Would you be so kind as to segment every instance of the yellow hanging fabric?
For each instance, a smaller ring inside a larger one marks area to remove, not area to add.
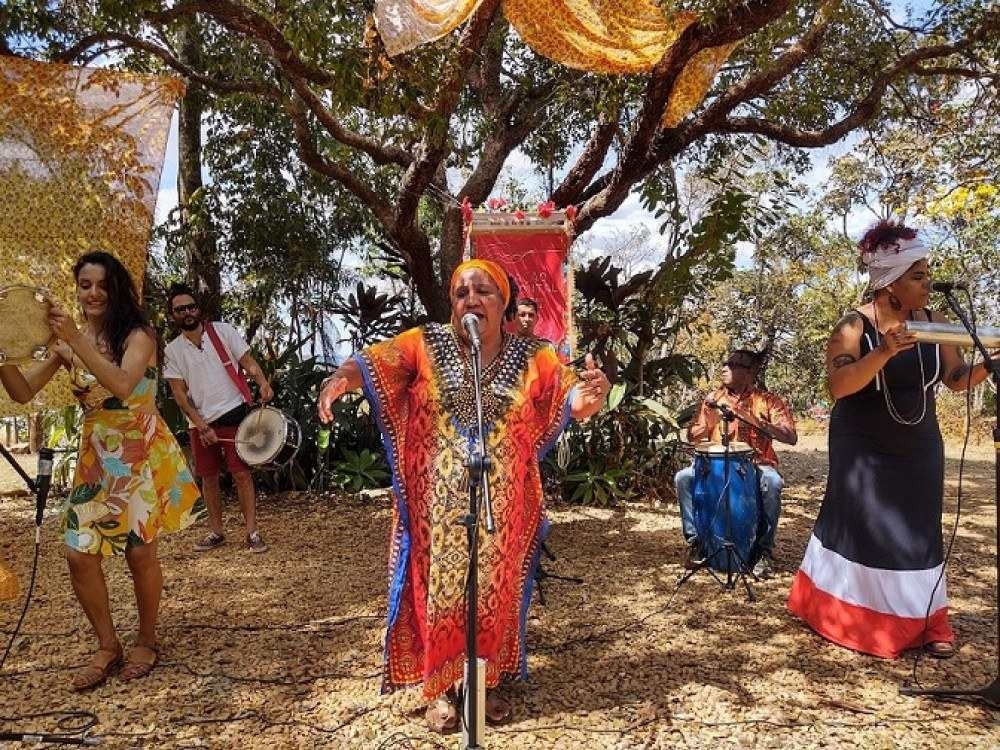
[[[667,13],[652,0],[504,0],[504,13],[523,41],[539,54],[571,68],[610,74],[637,74],[649,71],[663,56],[684,30],[699,17],[693,12]],[[395,55],[445,36],[467,20],[478,7],[481,0],[376,0],[375,11],[376,24],[389,55]],[[663,114],[662,126],[674,127],[704,99],[717,73],[736,45],[732,44],[703,50],[691,59],[680,75]]]
[[[698,19],[698,14],[691,12],[664,13],[662,8],[650,0],[505,0],[504,9],[506,16],[523,40],[537,52],[568,67],[611,74],[634,74],[648,71],[659,61],[684,30]],[[664,113],[662,123],[666,128],[675,126],[702,101],[718,71],[734,48],[735,44],[703,50],[692,58],[679,76]]]
[[[705,49],[693,56],[687,63],[676,82],[664,112],[661,125],[668,128],[677,126],[682,119],[699,105],[706,95],[716,75],[738,43]]]
[[[394,56],[445,36],[458,27],[475,12],[482,0],[376,0],[374,13],[377,28],[389,55]]]
[[[506,16],[523,40],[537,52],[568,67],[602,73],[629,74],[647,72],[658,62],[684,29],[697,19],[697,14],[688,12],[666,15],[661,8],[649,0],[505,0],[504,9]]]
[[[184,94],[184,82],[171,77],[141,75],[125,71],[34,62],[13,57],[0,57],[0,266],[4,270],[0,285],[45,286],[67,311],[78,308],[71,269],[78,255],[98,248],[115,254],[126,266],[141,289],[171,116],[177,99]],[[76,403],[62,371],[32,404],[17,405],[0,394],[0,415],[22,414]]]

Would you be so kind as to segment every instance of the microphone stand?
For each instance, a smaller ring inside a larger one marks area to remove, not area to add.
[[[489,481],[489,469],[492,463],[486,451],[482,396],[481,342],[472,339],[472,369],[477,422],[475,439],[469,443],[468,473],[469,485],[469,513],[459,521],[466,528],[469,554],[466,592],[467,604],[466,645],[466,667],[463,708],[464,716],[463,746],[469,750],[482,750],[485,721],[485,662],[479,664],[477,639],[478,633],[478,526],[480,507],[480,486],[487,533],[495,533]]]
[[[968,699],[980,701],[996,708],[1000,707],[1000,670],[991,682],[983,687],[972,689],[959,689],[953,688],[933,689],[901,688],[900,693],[906,695],[921,695],[933,698],[946,699]],[[990,375],[996,387],[1000,387],[1000,367],[992,358],[966,313],[959,304],[950,289],[941,290],[951,309],[970,335],[975,349],[983,356],[985,368]],[[996,403],[996,421],[993,428],[993,437],[995,452],[995,506],[1000,513],[1000,397]],[[995,563],[997,570],[997,656],[1000,661],[1000,517],[996,525],[996,558]]]
[[[7,646],[0,660],[0,671],[5,664],[25,618],[31,601],[35,584],[40,547],[40,540],[42,517],[44,506],[40,492],[47,492],[47,488],[40,486],[40,482],[31,479],[5,446],[0,443],[0,453],[24,481],[30,491],[36,495],[35,536],[34,553],[29,585],[22,610]],[[100,744],[100,739],[95,737],[75,737],[71,735],[16,731],[12,732],[0,732],[0,742],[11,742],[61,744],[85,746],[94,746]],[[39,452],[39,461],[51,461],[55,451],[42,447]]]

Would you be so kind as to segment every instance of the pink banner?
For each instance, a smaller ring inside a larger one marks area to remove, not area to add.
[[[564,267],[568,253],[569,238],[565,232],[511,233],[491,233],[485,231],[472,234],[473,257],[498,262],[516,281],[519,288],[519,298],[531,298],[538,304],[538,321],[535,331],[536,335],[553,343],[563,360],[568,361],[570,354],[568,334],[568,308],[566,274]],[[514,324],[509,324],[507,329],[514,331]]]

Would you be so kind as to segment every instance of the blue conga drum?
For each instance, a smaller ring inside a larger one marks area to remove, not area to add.
[[[719,572],[729,572],[730,563],[723,545],[727,539],[733,542],[735,550],[749,571],[759,556],[758,538],[762,519],[759,474],[753,459],[753,451],[747,444],[733,441],[729,444],[729,481],[727,494],[725,466],[726,454],[722,444],[706,444],[695,447],[694,476],[692,486],[694,519],[698,539],[708,567]],[[730,510],[730,520],[728,529],[726,506],[728,501]],[[741,563],[734,559],[732,565],[734,573]]]

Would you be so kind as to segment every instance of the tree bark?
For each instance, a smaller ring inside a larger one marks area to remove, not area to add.
[[[197,205],[203,197],[201,124],[207,97],[203,86],[192,81],[180,103],[178,138],[178,172],[177,181],[181,223],[185,233],[185,252],[188,282],[199,292],[199,302],[204,315],[212,319],[219,318],[221,291],[221,273],[215,232],[203,202]],[[201,46],[197,19],[186,19],[179,29],[179,57],[186,64],[200,69]]]
[[[28,416],[28,438],[29,452],[33,454],[37,453],[42,446],[44,441],[43,416],[41,412],[36,412]]]

